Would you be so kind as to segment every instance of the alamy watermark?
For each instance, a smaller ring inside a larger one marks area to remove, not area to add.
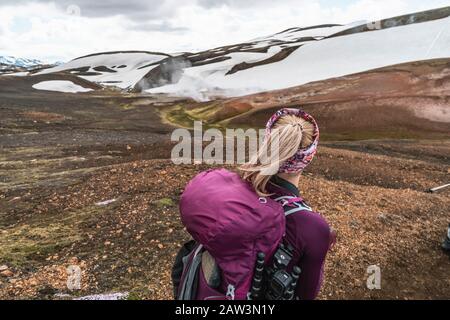
[[[378,21],[373,21],[366,24],[367,28],[370,30],[381,30],[382,28],[382,21],[380,20],[376,20]]]
[[[182,164],[201,164],[201,163],[218,165],[229,164],[229,165],[236,164],[241,165],[248,162],[264,166],[263,174],[272,175],[278,172],[279,166],[279,138],[278,131],[274,130],[271,134],[270,143],[265,143],[265,130],[247,129],[226,129],[225,134],[221,131],[215,128],[211,128],[204,131],[202,121],[194,121],[193,133],[186,129],[177,129],[173,131],[171,138],[171,142],[178,142],[172,150],[171,155],[172,162],[177,165]]]
[[[366,283],[367,288],[370,290],[380,290],[381,288],[381,268],[377,265],[370,265],[367,269],[367,273],[368,277]]]
[[[68,15],[77,17],[81,16],[81,9],[78,5],[72,4],[70,5],[68,5],[66,9],[66,12]]]
[[[71,265],[66,269],[67,275],[67,281],[66,283],[67,287],[70,291],[81,290],[81,282],[82,272],[80,267],[76,265]]]

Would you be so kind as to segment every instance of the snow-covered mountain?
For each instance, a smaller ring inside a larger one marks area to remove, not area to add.
[[[10,56],[0,56],[0,64],[7,66],[13,66],[23,68],[29,68],[41,65],[45,64],[43,62],[35,59],[19,58],[14,57]]]
[[[36,59],[20,58],[15,57],[11,56],[0,56],[0,75],[5,74],[10,74],[23,75],[30,71],[43,67],[49,67],[41,61]]]
[[[387,19],[375,24],[364,23],[359,25],[328,25],[305,28],[293,28],[274,35],[238,45],[219,48],[185,57],[193,64],[188,68],[184,68],[182,75],[176,83],[163,86],[156,86],[145,91],[152,93],[167,93],[205,98],[215,94],[229,96],[237,96],[302,85],[306,83],[338,77],[383,67],[407,62],[450,57],[450,7],[447,8]]]
[[[40,71],[36,74],[47,74],[59,72],[66,72],[105,86],[115,86],[124,89],[132,88],[162,61],[171,57],[167,54],[139,51],[129,51],[125,52],[113,52],[93,54],[75,59],[67,63],[63,64],[47,69]]]
[[[120,52],[100,53],[78,58],[65,64],[39,71],[35,74],[69,73],[105,86],[116,86],[124,89],[154,93],[163,93],[205,99],[215,95],[236,96],[297,86],[307,83],[356,73],[396,64],[424,60],[450,57],[450,7],[385,19],[374,23],[361,22],[345,25],[328,24],[303,28],[292,28],[273,35],[262,37],[243,43],[221,47],[197,53],[170,54],[149,52]]]

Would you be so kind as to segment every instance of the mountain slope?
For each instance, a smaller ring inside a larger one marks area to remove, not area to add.
[[[179,106],[163,111],[163,116],[167,121],[179,126],[191,127],[194,121],[202,121],[205,125],[223,127],[262,128],[270,116],[281,107],[298,106],[314,115],[321,124],[323,138],[331,140],[348,139],[352,140],[380,138],[450,138],[450,58],[408,63],[386,67],[342,77],[313,82],[300,86],[227,99],[204,102],[191,103],[184,106]]]
[[[303,28],[291,28],[270,36],[257,38],[245,43],[230,45],[196,53],[171,54],[135,51],[100,53],[78,58],[65,64],[31,73],[37,75],[64,73],[78,76],[86,80],[106,86],[115,86],[129,91],[166,94],[191,97],[197,100],[209,100],[219,96],[231,97],[282,89],[402,63],[450,57],[450,7],[438,9],[385,19],[377,23],[359,22],[347,25],[328,24]]]
[[[325,37],[301,38],[293,41],[285,35],[279,38],[289,39],[289,42],[271,45],[265,53],[256,53],[247,51],[241,47],[239,53],[234,52],[224,55],[229,59],[223,59],[219,62],[186,68],[178,83],[148,90],[151,93],[165,93],[189,95],[193,92],[204,92],[204,99],[216,94],[228,96],[234,96],[285,88],[301,85],[313,81],[323,80],[401,63],[446,57],[450,57],[450,32],[444,32],[450,28],[450,9],[434,11],[438,19],[431,19],[425,22],[400,24],[393,26],[395,21],[404,21],[403,17],[382,22],[381,29],[368,32],[363,28],[334,26],[325,29],[338,32],[331,32]],[[288,47],[295,48],[279,60],[275,56]],[[246,64],[237,72],[233,72],[238,65]],[[262,44],[252,44],[254,50]],[[322,29],[308,30],[309,34]],[[354,30],[348,34],[341,30]],[[261,43],[271,43],[265,39]],[[410,21],[415,16],[411,14]]]

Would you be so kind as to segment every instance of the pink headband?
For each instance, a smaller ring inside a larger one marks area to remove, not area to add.
[[[270,134],[272,129],[275,124],[282,116],[289,115],[294,115],[300,117],[313,124],[314,128],[313,138],[314,140],[312,144],[306,148],[300,149],[297,152],[293,157],[285,161],[280,167],[278,173],[298,173],[303,171],[312,161],[317,151],[319,140],[319,128],[316,121],[312,116],[305,112],[300,109],[289,108],[285,108],[278,111],[271,117],[266,126],[266,137]]]

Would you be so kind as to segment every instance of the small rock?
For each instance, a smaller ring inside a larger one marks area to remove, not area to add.
[[[8,278],[13,276],[15,274],[10,270],[5,270],[1,272],[0,271],[0,275],[4,277],[7,277]]]
[[[117,201],[117,199],[110,199],[112,200],[108,200],[96,203],[97,206],[106,206]]]
[[[357,221],[353,220],[352,219],[349,223],[349,226],[354,229],[359,228],[359,223]]]
[[[0,272],[3,271],[7,270],[10,268],[6,265],[1,265],[0,268]]]
[[[382,213],[378,215],[377,218],[383,222],[386,222],[388,219],[387,215],[386,215]]]

